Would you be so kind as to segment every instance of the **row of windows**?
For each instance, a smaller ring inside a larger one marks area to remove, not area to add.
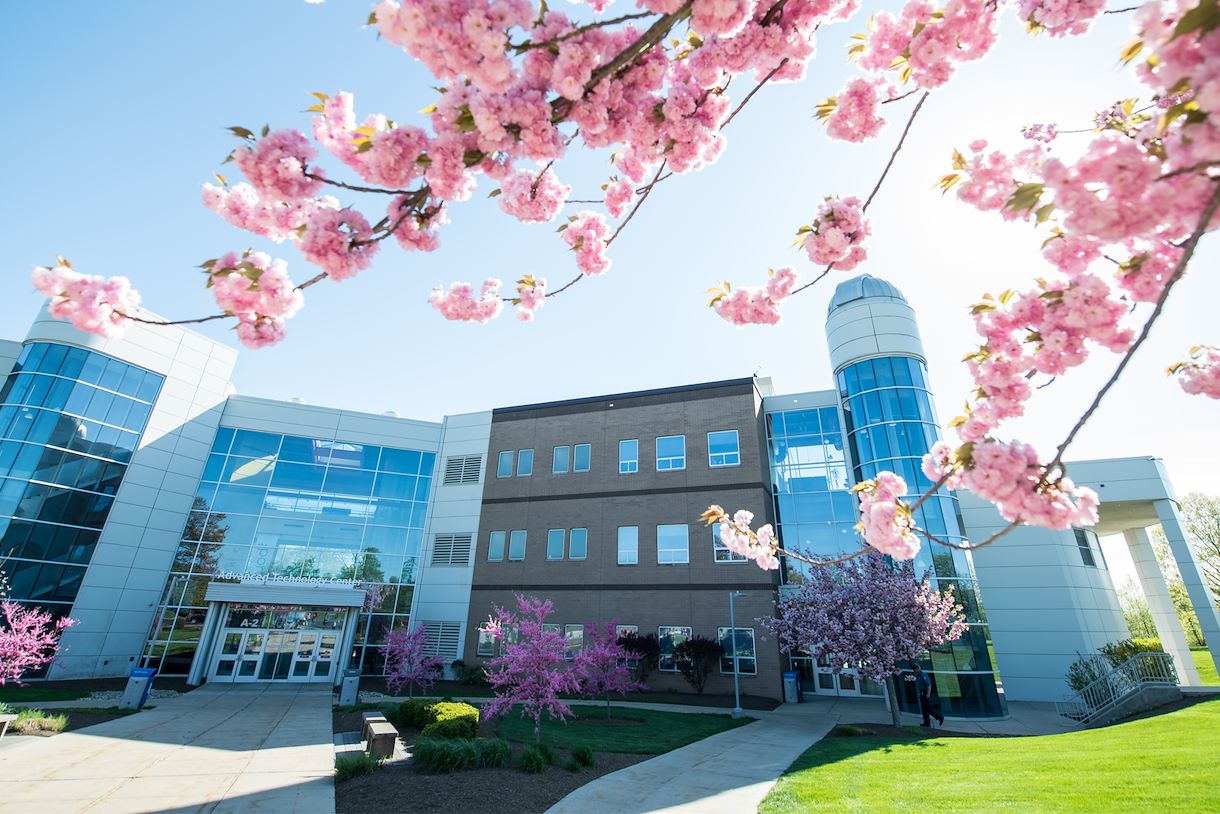
[[[37,343],[24,346],[12,370],[13,374],[31,371],[80,381],[142,400],[149,403],[154,402],[163,378],[159,375],[84,349],[49,343]],[[9,393],[0,390],[0,402]]]
[[[0,400],[0,431],[9,430],[16,414],[36,412],[40,409],[66,414],[79,419],[89,419],[97,423],[125,429],[142,428],[152,410],[151,404],[75,381],[34,374],[22,374],[11,379],[15,382],[6,397]]]
[[[282,435],[223,427],[218,430],[211,452],[246,458],[262,458],[270,464],[291,463],[323,465],[333,468],[372,470],[401,474],[431,477],[436,459],[436,453],[287,435]]]
[[[195,505],[197,511],[209,510],[229,516],[240,515],[263,515],[295,520],[329,520],[344,522],[423,527],[428,505],[425,501],[410,501],[381,498],[364,499],[332,495],[320,495],[314,492],[237,486],[204,482],[196,494]]]
[[[656,564],[689,564],[689,528],[687,524],[664,524],[656,526]],[[588,528],[574,528],[569,530],[561,529],[548,529],[546,559],[551,561],[568,560],[585,560],[588,555]],[[527,530],[491,531],[488,536],[487,561],[522,561],[526,558]],[[617,528],[616,544],[618,565],[639,565],[639,526],[623,526]],[[732,552],[721,543],[719,525],[713,525],[710,530],[714,563],[745,562],[746,558]]]
[[[843,404],[844,415],[849,433],[856,429],[888,421],[920,421],[934,425],[938,424],[928,392],[907,388],[890,388],[864,394],[846,399]]]
[[[708,466],[714,468],[740,465],[739,437],[737,430],[708,432]],[[554,446],[552,456],[552,474],[561,474],[587,472],[591,470],[591,444],[583,444]],[[686,450],[685,435],[656,437],[655,442],[655,471],[678,471],[686,468]],[[497,463],[497,478],[509,478],[514,476],[514,458],[516,463],[515,477],[527,477],[533,475],[534,449],[500,450]],[[639,472],[639,439],[624,439],[619,442],[619,474],[633,474]]]
[[[5,414],[17,408],[0,407],[0,438],[5,439],[5,446],[26,440],[33,444],[47,444],[92,456],[122,462],[128,462],[138,445],[139,433],[68,416],[54,411],[19,407],[15,413]]]
[[[843,370],[837,378],[841,395],[856,394],[878,388],[893,387],[907,387],[926,388],[926,376],[923,363],[911,357],[882,357],[856,363]]]

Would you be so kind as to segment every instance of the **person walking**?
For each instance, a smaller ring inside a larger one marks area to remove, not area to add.
[[[919,664],[915,662],[913,670],[922,718],[921,726],[931,728],[930,718],[934,714],[939,724],[943,725],[944,718],[938,708],[933,714],[931,693],[932,689],[932,682],[930,676],[923,672]]]

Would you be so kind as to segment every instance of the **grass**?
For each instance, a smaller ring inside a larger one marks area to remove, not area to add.
[[[52,689],[33,686],[0,686],[0,702],[16,702],[20,703],[31,702],[62,701],[78,700],[89,696],[89,691],[85,690]]]
[[[543,718],[541,729],[541,740],[545,745],[570,750],[585,746],[596,752],[608,752],[634,754],[660,754],[692,743],[712,735],[755,720],[747,717],[734,719],[727,715],[674,713],[651,710],[611,707],[614,718],[627,718],[643,722],[639,724],[605,724],[605,709],[601,707],[581,707],[572,708],[576,716],[565,723]],[[521,718],[514,709],[498,726],[498,735],[507,740],[530,743],[534,741],[533,720]]]
[[[363,752],[349,752],[337,756],[335,760],[335,783],[342,783],[371,772],[380,765],[380,759]]]
[[[914,740],[886,737],[826,740],[817,743],[796,760],[759,807],[759,814],[783,814],[814,811],[855,812],[889,811],[1084,812],[1108,811],[1191,812],[1216,811],[1220,801],[1220,772],[1212,746],[1220,737],[1220,699],[1172,712],[1115,726],[1057,735],[1014,738],[925,738]]]
[[[1193,648],[1191,653],[1203,684],[1208,685],[1220,685],[1220,675],[1218,675],[1216,666],[1209,651],[1205,648]]]
[[[40,731],[51,732],[61,732],[67,727],[68,719],[67,714],[50,714],[34,709],[22,709],[17,714],[17,718],[10,725],[12,730],[21,733],[32,733]]]

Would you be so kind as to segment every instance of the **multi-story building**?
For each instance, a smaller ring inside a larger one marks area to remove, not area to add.
[[[493,651],[477,628],[496,606],[509,606],[516,592],[547,597],[573,654],[592,623],[657,635],[663,651],[653,689],[687,689],[674,667],[673,648],[691,636],[719,639],[731,653],[708,683],[710,693],[729,689],[735,661],[743,692],[779,698],[781,670],[796,668],[811,693],[881,695],[881,688],[844,666],[781,653],[754,620],[774,612],[774,598],[808,573],[796,561],[767,573],[724,549],[698,516],[712,502],[775,523],[784,546],[820,555],[858,548],[853,484],[885,468],[901,473],[915,494],[929,487],[918,460],[940,436],[914,312],[894,286],[864,275],[838,286],[826,327],[835,381],[831,389],[777,395],[769,380],[749,378],[498,409],[430,422],[235,395],[230,379],[237,351],[186,330],[135,325],[122,339],[101,339],[40,314],[23,342],[0,342],[0,555],[13,599],[43,605],[80,622],[66,632],[51,678],[119,676],[144,663],[192,681],[337,681],[344,666],[379,675],[386,632],[397,626],[423,626],[441,658],[476,663]],[[1199,682],[1145,529],[1161,524],[1213,654],[1220,661],[1220,620],[1182,529],[1172,485],[1155,458],[1069,463],[1074,479],[1097,489],[1103,500],[1098,527],[1057,532],[1023,527],[978,553],[926,548],[916,567],[961,599],[969,624],[968,634],[925,659],[948,715],[1002,717],[1007,700],[1054,700],[1066,692],[1062,673],[1075,656],[1127,634],[1096,534],[1125,534],[1165,648],[1175,656],[1183,683]],[[940,493],[919,509],[921,526],[949,541],[981,540],[1002,523],[993,507],[967,493]]]

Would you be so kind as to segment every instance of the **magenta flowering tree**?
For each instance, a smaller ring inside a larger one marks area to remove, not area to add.
[[[543,625],[552,610],[552,602],[530,596],[516,595],[516,614],[496,607],[493,617],[481,628],[503,644],[503,652],[487,662],[488,682],[495,691],[495,697],[482,708],[486,717],[498,717],[506,714],[519,704],[521,717],[533,719],[536,742],[540,740],[540,721],[544,712],[552,719],[564,720],[572,714],[569,706],[560,699],[560,694],[577,692],[580,688],[578,674],[565,662],[565,641],[562,633]]]
[[[503,212],[524,223],[560,222],[560,238],[573,253],[574,275],[559,285],[527,273],[508,285],[495,278],[436,287],[427,299],[447,319],[486,322],[513,304],[520,320],[532,320],[548,299],[611,271],[610,249],[661,183],[714,164],[726,146],[724,132],[765,85],[803,80],[819,33],[859,17],[862,0],[640,0],[628,10],[608,12],[609,0],[588,0],[591,11],[571,14],[524,0],[381,0],[367,19],[384,41],[422,63],[441,86],[418,125],[376,112],[359,117],[351,93],[316,93],[310,130],[230,127],[240,142],[228,158],[245,180],[203,185],[203,203],[227,222],[272,244],[293,246],[311,269],[297,283],[268,251],[221,252],[201,264],[219,311],[183,322],[231,319],[250,348],[277,343],[313,286],[349,280],[370,268],[384,246],[396,244],[404,251],[436,251],[451,208],[470,199],[484,178]],[[964,412],[950,422],[958,441],[939,445],[923,461],[934,488],[910,505],[904,480],[889,472],[859,486],[863,547],[910,559],[924,541],[952,545],[918,527],[911,512],[937,487],[967,487],[995,503],[1009,524],[981,546],[1023,523],[1059,528],[1096,522],[1097,496],[1068,478],[1063,456],[1161,318],[1203,235],[1220,225],[1220,78],[1220,0],[1150,0],[1137,7],[1106,9],[1104,0],[907,0],[898,11],[878,10],[848,49],[858,71],[816,109],[831,138],[854,142],[878,138],[895,110],[905,120],[892,153],[867,195],[821,191],[795,238],[813,265],[808,282],[791,266],[770,271],[765,285],[712,288],[711,309],[731,325],[777,324],[785,301],[832,273],[865,263],[873,230],[867,214],[930,96],[994,47],[1001,17],[1012,12],[1032,34],[1054,38],[1084,36],[1102,13],[1132,13],[1133,38],[1112,50],[1145,87],[1141,98],[1126,99],[1071,127],[1031,122],[1027,148],[1008,154],[974,138],[960,151],[945,144],[951,162],[937,184],[969,206],[1035,227],[1047,264],[1029,283],[979,297],[970,309],[980,340],[965,359],[974,383]],[[34,272],[34,285],[50,299],[52,313],[88,331],[114,336],[131,321],[162,322],[139,310],[140,297],[127,280],[79,274],[63,259]],[[1112,373],[1049,456],[1008,435],[1008,423],[1026,414],[1032,394],[1067,375],[1098,351],[1118,356]],[[1200,343],[1169,369],[1186,392],[1220,399],[1220,348]],[[565,160],[584,151],[613,150],[613,170],[599,192],[576,193],[558,177]],[[764,568],[776,568],[782,552],[770,530],[752,530],[735,515],[726,525],[737,528],[736,546]]]
[[[11,682],[20,684],[23,676],[53,662],[57,652],[62,631],[74,624],[75,620],[65,617],[55,620],[49,612],[36,608],[29,608],[10,600],[5,600],[0,603],[0,614],[3,618],[0,628],[0,685]]]
[[[427,652],[427,629],[420,626],[410,631],[403,628],[396,628],[387,635],[385,649],[386,673],[386,685],[396,696],[404,687],[408,688],[408,696],[412,696],[416,687],[424,694],[440,677],[444,662],[441,658]]]
[[[644,688],[643,684],[634,678],[630,657],[617,635],[617,621],[613,620],[603,626],[592,623],[585,625],[584,646],[574,659],[573,668],[578,677],[581,694],[593,698],[605,696],[607,720],[611,717],[610,698],[612,694],[623,695]]]
[[[927,578],[917,582],[911,564],[890,561],[876,551],[839,565],[813,570],[808,582],[792,593],[783,594],[777,604],[779,617],[758,618],[759,624],[778,638],[782,652],[804,651],[816,658],[825,658],[837,668],[849,668],[887,686],[894,725],[899,723],[895,678],[902,663],[920,658],[927,649],[957,639],[967,630],[961,609],[950,592],[933,589]]]

